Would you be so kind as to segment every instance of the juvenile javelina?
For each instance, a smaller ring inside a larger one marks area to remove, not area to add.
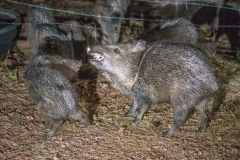
[[[164,137],[171,137],[176,130],[187,121],[188,118],[194,109],[201,115],[201,123],[199,131],[203,132],[206,128],[208,117],[207,103],[210,98],[218,88],[218,84],[208,60],[200,50],[188,44],[179,44],[163,43],[146,48],[146,42],[142,40],[137,41],[122,43],[115,45],[95,45],[90,48],[88,46],[88,54],[93,58],[88,61],[103,73],[111,82],[113,87],[119,90],[124,94],[133,99],[132,105],[126,115],[131,117],[136,111],[136,116],[132,123],[134,125],[138,124],[149,107],[152,104],[163,102],[169,103],[173,109],[174,118],[172,128],[163,134]]]
[[[25,22],[26,20],[27,37],[30,44],[32,53],[41,53],[39,52],[58,54],[66,58],[73,58],[74,53],[71,38],[71,32],[67,35],[63,32],[59,30],[55,24],[55,20],[53,16],[53,14],[51,10],[47,9],[45,9],[49,7],[47,4],[41,3],[34,3],[33,6],[30,6],[27,12],[27,16]]]
[[[144,34],[137,39],[141,39],[144,40],[149,44],[163,42],[179,43],[183,43],[196,44],[198,39],[198,33],[196,27],[188,20],[184,18],[177,18],[175,19],[169,20],[165,22]]]
[[[52,63],[54,64],[57,58],[53,58],[53,61],[49,61],[51,55],[43,56],[44,55],[34,54],[30,59],[28,63],[25,68],[25,75],[26,85],[28,89],[31,100],[37,105],[39,113],[47,126],[50,130],[47,134],[44,135],[43,139],[46,140],[53,136],[56,132],[61,126],[65,120],[71,118],[79,120],[87,126],[91,125],[87,114],[81,109],[78,103],[75,91],[69,80],[59,72],[46,66]],[[66,63],[64,64],[68,65],[72,60],[67,59],[63,59]],[[69,65],[69,68],[76,70],[78,67]],[[80,64],[77,66],[81,66],[81,62]],[[59,60],[56,61],[59,62]]]

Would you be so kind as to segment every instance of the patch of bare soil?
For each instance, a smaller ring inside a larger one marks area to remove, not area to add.
[[[211,54],[210,57],[217,75],[222,87],[219,94],[213,102],[213,107],[210,107],[212,118],[205,133],[198,133],[197,130],[200,125],[200,117],[195,113],[182,128],[171,138],[165,138],[161,137],[162,133],[170,128],[172,121],[172,111],[167,104],[152,106],[146,114],[140,124],[136,126],[131,125],[132,118],[124,117],[124,113],[128,110],[131,103],[130,100],[112,88],[108,80],[87,64],[84,65],[80,73],[80,79],[75,85],[78,93],[79,103],[90,115],[93,121],[93,125],[86,129],[84,125],[77,121],[68,121],[64,123],[60,131],[49,141],[41,141],[43,135],[47,130],[39,115],[35,105],[31,103],[23,76],[24,68],[24,63],[28,56],[29,50],[29,45],[24,41],[17,41],[17,46],[18,50],[14,50],[15,55],[22,52],[26,55],[22,58],[17,58],[21,65],[10,68],[12,65],[6,67],[2,61],[0,65],[0,159],[47,159],[51,160],[74,159],[123,159],[130,160],[134,159],[155,160],[197,159],[212,160],[236,160],[240,159],[240,74],[238,63],[228,61],[219,55]],[[55,0],[50,3],[58,3],[62,8],[70,6],[77,8],[76,1],[70,0],[69,3],[61,3]],[[19,7],[24,16],[23,9]],[[17,73],[17,81],[15,78],[15,73]],[[10,59],[6,63],[11,64]],[[23,2],[31,2],[26,0]]]

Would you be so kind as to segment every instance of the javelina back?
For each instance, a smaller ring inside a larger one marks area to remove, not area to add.
[[[47,126],[51,130],[46,134],[44,135],[43,139],[46,140],[53,136],[56,132],[61,126],[65,120],[71,118],[79,120],[87,126],[91,124],[87,114],[81,109],[78,103],[76,93],[73,87],[68,79],[59,72],[46,66],[47,65],[54,62],[57,58],[53,58],[53,61],[49,61],[49,57],[53,55],[46,56],[35,54],[30,58],[29,62],[26,66],[24,75],[31,100],[37,105],[39,113],[40,113],[42,118]],[[63,59],[68,65],[68,59]],[[75,67],[72,68],[76,69]]]
[[[146,33],[138,38],[139,39],[145,40],[148,44],[163,42],[179,43],[183,43],[196,44],[198,39],[198,33],[196,28],[191,22],[184,18],[175,18],[177,19],[168,20],[167,22],[163,23],[159,26],[158,26],[151,30]]]
[[[146,18],[152,18],[164,20],[176,18],[181,17],[183,17],[195,24],[201,25],[206,23],[210,24],[214,23],[216,17],[219,10],[224,3],[224,0],[203,0],[205,1],[197,0],[187,0],[189,1],[181,0],[168,0],[170,1],[159,0],[159,3],[154,3],[155,5],[154,7],[149,9],[150,10],[146,10],[143,14],[146,14]],[[152,22],[146,26],[145,28],[146,30],[148,26],[154,25],[155,24],[151,24]],[[150,23],[148,22],[146,21],[146,23]]]
[[[201,124],[199,131],[203,132],[206,128],[208,119],[207,112],[207,102],[211,96],[215,93],[218,88],[218,84],[209,62],[208,60],[200,50],[188,44],[179,44],[163,43],[146,48],[147,44],[144,40],[141,40],[130,42],[114,45],[95,45],[87,49],[92,58],[89,62],[103,73],[112,83],[113,87],[119,90],[126,95],[133,99],[132,105],[126,115],[129,116],[137,114],[132,123],[134,125],[138,124],[151,104],[154,104],[164,102],[169,103],[173,109],[174,118],[172,127],[169,131],[164,133],[163,136],[168,137],[172,136],[177,129],[186,122],[189,116],[194,109],[201,115]]]
[[[33,54],[42,52],[45,53],[58,54],[66,58],[73,58],[74,53],[71,38],[71,32],[67,35],[63,32],[59,30],[55,24],[55,19],[54,19],[52,11],[48,9],[45,8],[50,6],[46,5],[48,4],[40,3],[34,3],[34,5],[29,7],[27,14],[26,21],[27,37],[31,47],[31,51]]]
[[[59,72],[69,80],[73,82],[76,82],[78,79],[78,72],[80,68],[81,66],[82,68],[82,61],[80,60],[68,59],[64,58],[61,56],[54,54],[48,55],[50,54],[43,54],[41,55],[37,55],[35,59],[39,64],[40,65],[53,69]]]

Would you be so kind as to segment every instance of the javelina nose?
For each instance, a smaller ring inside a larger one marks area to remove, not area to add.
[[[91,52],[91,48],[89,47],[87,47],[87,53],[90,53]]]

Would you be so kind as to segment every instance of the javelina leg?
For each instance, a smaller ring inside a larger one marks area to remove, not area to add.
[[[51,129],[53,125],[53,121],[51,117],[50,119],[47,115],[46,117],[45,114],[42,114],[41,116],[44,121],[45,125],[48,129]]]
[[[48,140],[49,139],[53,136],[54,136],[57,130],[61,127],[64,122],[64,120],[63,119],[60,119],[56,120],[52,120],[53,122],[51,125],[50,131],[46,134],[44,135],[42,139],[44,140]]]
[[[200,131],[198,132],[204,132],[207,126],[209,112],[207,108],[207,101],[206,99],[204,100],[200,103],[199,102],[199,106],[198,104],[195,109],[196,109],[196,112],[200,115],[201,119],[201,124],[198,130]]]
[[[135,118],[132,122],[132,125],[136,125],[139,124],[144,114],[148,109],[149,108],[149,104],[148,104],[143,100],[145,99],[139,98],[138,98],[134,101],[137,101],[138,106],[136,107],[137,109],[137,114]]]
[[[145,112],[148,110],[149,106],[150,105],[145,104],[143,105],[142,106],[138,108],[136,117],[135,118],[132,122],[132,125],[136,125],[139,124]]]
[[[131,117],[130,116],[134,115],[138,107],[137,99],[135,97],[130,108],[127,113],[125,113],[126,118],[127,117]]]
[[[71,118],[73,118],[73,119],[81,121],[86,127],[89,126],[90,126],[90,120],[88,115],[78,106],[77,105],[76,110],[74,110],[71,114]]]
[[[184,124],[187,120],[189,115],[192,111],[193,109],[190,108],[190,109],[185,106],[173,106],[173,117],[174,115],[173,125],[170,130],[169,129],[166,133],[165,131],[162,136],[165,137],[171,137],[178,128]]]

